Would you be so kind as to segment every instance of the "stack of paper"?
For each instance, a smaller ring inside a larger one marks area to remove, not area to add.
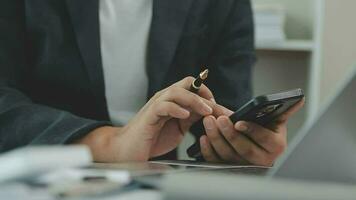
[[[0,155],[0,184],[4,182],[18,180],[26,180],[31,179],[54,170],[85,166],[89,165],[92,161],[92,157],[89,148],[85,146],[56,146],[32,146],[20,148]]]
[[[284,28],[286,15],[285,9],[280,5],[255,5],[254,8],[255,33],[256,42],[264,43],[265,42],[280,42],[286,39]]]

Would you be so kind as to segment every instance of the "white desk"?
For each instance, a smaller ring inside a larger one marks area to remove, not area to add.
[[[153,190],[141,189],[139,190],[137,190],[121,194],[116,196],[104,197],[99,197],[98,200],[100,199],[101,200],[163,200],[163,196],[161,192]]]

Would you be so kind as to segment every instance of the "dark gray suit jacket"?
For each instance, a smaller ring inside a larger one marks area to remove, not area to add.
[[[0,153],[21,146],[32,144],[65,144],[81,137],[97,127],[108,124],[108,116],[106,104],[100,49],[98,13],[98,0],[1,0],[0,5]],[[251,97],[251,67],[255,60],[253,38],[253,24],[250,0],[153,0],[153,18],[150,35],[147,74],[149,78],[148,98],[157,91],[188,75],[197,75],[203,66],[208,66],[211,72],[207,83],[214,93],[217,101],[234,110]]]

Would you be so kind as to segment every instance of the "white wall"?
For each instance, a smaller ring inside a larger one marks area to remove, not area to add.
[[[322,57],[321,90],[320,92],[321,96],[320,100],[322,101],[330,95],[339,81],[340,82],[350,70],[352,68],[356,66],[356,0],[326,0],[325,9],[325,20],[323,38]]]

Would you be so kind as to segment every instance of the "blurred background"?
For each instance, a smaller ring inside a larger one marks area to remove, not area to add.
[[[329,97],[334,93],[338,85],[356,64],[356,25],[354,25],[356,18],[356,0],[252,0],[255,22],[255,36],[258,61],[254,68],[254,75],[253,79],[254,89],[254,96],[286,90],[294,88],[303,88],[306,95],[306,105],[304,109],[291,119],[288,125],[289,131],[288,139],[291,140],[301,128],[303,124],[315,117],[325,101]],[[188,136],[179,148],[179,155],[180,159],[188,159],[185,150],[194,142],[193,138]]]

